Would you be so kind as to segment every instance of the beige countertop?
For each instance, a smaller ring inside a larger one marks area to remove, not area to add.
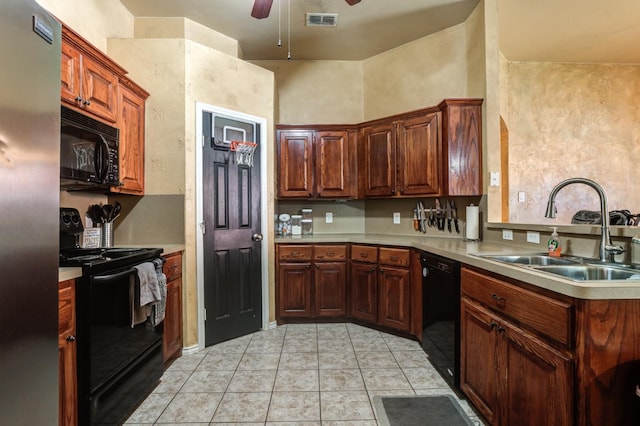
[[[185,246],[182,244],[147,244],[143,245],[122,245],[117,247],[126,248],[130,247],[135,248],[139,247],[144,248],[162,248],[163,252],[162,255],[169,255],[184,250]],[[82,267],[59,267],[59,282],[66,281],[66,280],[78,278],[82,276]]]
[[[373,234],[319,234],[308,237],[278,237],[274,240],[277,244],[290,243],[354,243],[401,246],[422,250],[515,279],[555,292],[580,299],[640,299],[640,280],[582,281],[575,281],[533,270],[529,268],[494,261],[476,256],[480,254],[518,254],[535,253],[535,250],[492,242],[467,242],[459,238],[412,236]]]

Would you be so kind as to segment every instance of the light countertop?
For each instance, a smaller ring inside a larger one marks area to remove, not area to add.
[[[400,236],[377,234],[319,234],[308,237],[278,237],[274,240],[277,244],[296,243],[357,243],[408,247],[422,250],[454,260],[549,290],[569,296],[581,299],[640,299],[640,280],[580,281],[575,281],[548,274],[520,266],[494,261],[476,256],[480,254],[519,254],[536,253],[535,250],[492,242],[467,242],[460,238],[413,236]]]

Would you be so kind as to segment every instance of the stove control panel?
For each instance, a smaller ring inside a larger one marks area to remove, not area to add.
[[[60,233],[68,235],[76,235],[81,234],[84,230],[80,215],[77,209],[73,208],[69,208],[62,207],[60,210]]]

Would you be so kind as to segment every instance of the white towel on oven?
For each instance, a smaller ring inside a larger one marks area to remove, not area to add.
[[[154,264],[150,262],[145,262],[134,267],[137,271],[140,293],[140,306],[144,306],[159,301],[161,297],[160,289]]]
[[[132,329],[134,326],[145,322],[148,316],[147,307],[141,307],[139,303],[139,287],[137,283],[137,278],[132,274],[130,277],[130,294],[131,316],[131,325]]]

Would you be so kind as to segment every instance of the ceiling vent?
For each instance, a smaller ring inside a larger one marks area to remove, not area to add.
[[[306,13],[306,26],[337,26],[338,14],[336,13]]]

